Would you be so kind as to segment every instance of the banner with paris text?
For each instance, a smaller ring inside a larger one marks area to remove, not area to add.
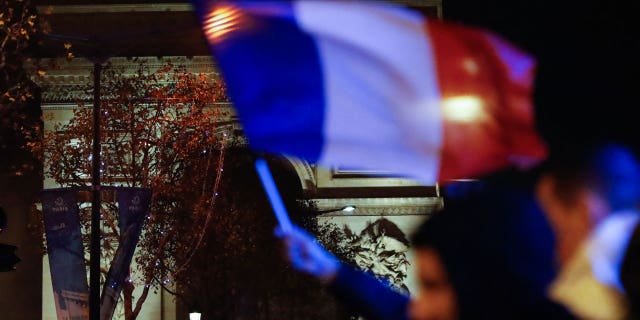
[[[76,199],[76,190],[72,188],[62,188],[58,189],[46,189],[41,192],[41,196],[48,255],[57,316],[57,320],[88,319],[89,309],[89,292],[87,282],[84,255],[84,249],[81,236],[81,230],[79,216],[79,210]]]

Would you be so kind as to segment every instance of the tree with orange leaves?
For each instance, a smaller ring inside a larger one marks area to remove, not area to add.
[[[111,66],[105,68],[102,75],[101,122],[101,178],[103,186],[151,187],[153,194],[151,209],[143,228],[135,258],[134,271],[124,285],[122,293],[125,319],[136,319],[149,291],[172,286],[176,273],[184,269],[201,243],[214,211],[226,145],[233,142],[234,133],[232,127],[220,123],[222,113],[229,109],[223,84],[215,75],[195,74],[180,66],[174,66],[170,62],[158,70],[152,70],[142,61],[134,74],[127,74],[121,69]],[[80,100],[69,123],[58,123],[53,131],[45,132],[42,142],[31,144],[32,150],[43,162],[45,178],[51,178],[62,187],[77,187],[81,190],[89,190],[91,179],[93,120],[92,109]],[[102,207],[102,255],[109,261],[119,245],[118,210],[115,202],[106,191]],[[89,238],[91,207],[88,202],[81,205],[81,223],[84,230],[85,248],[89,248]],[[134,301],[133,291],[136,286],[142,290]]]

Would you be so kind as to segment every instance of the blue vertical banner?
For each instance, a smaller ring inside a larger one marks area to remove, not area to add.
[[[106,320],[112,319],[123,285],[129,275],[130,266],[139,238],[145,218],[149,212],[152,195],[151,189],[145,188],[121,187],[116,188],[119,212],[119,222],[118,222],[120,233],[119,245],[111,264],[101,296],[101,301],[100,320]]]
[[[76,190],[72,188],[63,188],[59,189],[46,189],[41,192],[41,197],[48,254],[57,316],[57,320],[81,320],[89,318],[89,291],[87,283],[84,255],[84,249],[81,236],[81,230],[79,216],[79,210],[76,199]]]

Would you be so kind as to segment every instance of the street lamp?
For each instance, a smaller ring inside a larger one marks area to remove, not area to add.
[[[356,207],[352,205],[348,205],[344,207],[341,210],[344,212],[351,212],[355,211]]]
[[[340,208],[330,209],[316,211],[316,213],[320,214],[336,212],[340,212],[341,211],[345,213],[349,213],[355,211],[356,207],[355,205],[347,205]]]
[[[93,129],[92,154],[92,203],[90,233],[90,243],[89,302],[89,319],[94,320],[100,320],[100,267],[101,249],[100,245],[101,233],[101,182],[101,134],[100,129],[101,117],[100,106],[101,98],[100,87],[101,85],[100,78],[103,65],[111,55],[107,53],[103,44],[94,37],[81,37],[50,33],[46,36],[53,41],[59,41],[76,42],[87,46],[87,52],[77,53],[93,63]]]

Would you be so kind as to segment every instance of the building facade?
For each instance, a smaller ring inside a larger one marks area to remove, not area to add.
[[[46,74],[37,80],[44,89],[42,93],[42,108],[45,131],[53,131],[56,125],[68,122],[78,101],[86,101],[89,107],[91,99],[85,89],[93,82],[92,71],[96,60],[87,58],[87,51],[116,66],[134,73],[138,63],[134,56],[146,60],[150,69],[160,68],[169,60],[175,65],[182,65],[194,73],[216,74],[217,72],[192,16],[191,7],[184,3],[126,4],[96,4],[90,1],[66,1],[51,3],[44,1],[38,9],[50,13],[53,34],[59,37],[47,45],[54,46],[66,35],[84,24],[88,33],[99,32],[110,52],[100,52],[96,48],[82,43],[72,44],[82,53],[71,59],[55,58],[55,68],[46,69]],[[362,246],[354,260],[362,267],[391,280],[410,293],[416,292],[416,280],[411,269],[414,263],[407,239],[419,223],[443,204],[437,186],[423,186],[412,181],[383,175],[379,173],[335,168],[321,168],[297,159],[287,159],[300,180],[305,200],[312,200],[320,213],[319,222],[323,227],[349,231],[353,238],[348,243]],[[169,293],[162,290],[148,297],[138,319],[185,319],[187,314],[178,314],[174,300]],[[42,259],[42,319],[56,320],[56,311],[47,256]],[[442,0],[395,1],[414,8],[429,16],[442,17]],[[368,249],[377,242],[397,251],[392,261],[384,261],[376,258],[376,253]],[[218,107],[224,110],[222,120],[234,129],[241,129],[230,103]],[[59,187],[51,179],[44,179],[44,189]],[[115,37],[123,26],[129,31],[120,40]],[[170,25],[186,28],[178,32],[167,31]],[[137,23],[145,23],[145,27],[136,28]],[[70,41],[78,38],[76,31]],[[181,37],[185,33],[191,34],[188,38]],[[133,292],[137,297],[141,292]]]

